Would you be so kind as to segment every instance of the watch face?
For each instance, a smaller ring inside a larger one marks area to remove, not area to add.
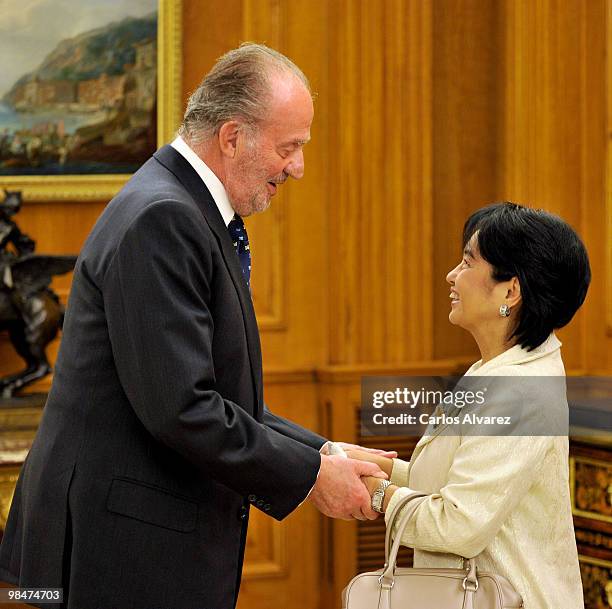
[[[373,510],[377,512],[382,513],[382,506],[384,495],[384,488],[378,488],[374,493],[372,497],[371,505]]]

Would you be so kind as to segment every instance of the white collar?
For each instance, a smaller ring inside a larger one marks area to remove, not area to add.
[[[206,164],[192,149],[184,140],[180,135],[170,145],[185,158],[197,173],[202,180],[212,196],[226,225],[226,227],[233,218],[236,213],[232,207],[223,184],[210,168]]]

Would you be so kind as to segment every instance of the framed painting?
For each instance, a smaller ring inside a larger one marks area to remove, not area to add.
[[[2,0],[0,18],[0,188],[22,190],[25,200],[104,200],[112,197],[140,165],[162,144],[171,139],[181,118],[181,0],[24,0]]]

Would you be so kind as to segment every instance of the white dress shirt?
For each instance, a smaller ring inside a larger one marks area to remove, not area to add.
[[[222,216],[227,227],[235,214],[235,212],[230,202],[223,184],[215,174],[206,164],[191,148],[180,135],[170,145],[185,158],[194,169],[202,180],[212,196]]]

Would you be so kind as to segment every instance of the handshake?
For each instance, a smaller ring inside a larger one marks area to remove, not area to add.
[[[330,454],[329,443],[322,449],[320,471],[316,482],[308,498],[320,512],[327,516],[347,520],[355,519],[362,520],[374,520],[381,515],[371,508],[371,496],[381,480],[390,478],[393,460],[398,454],[394,451],[386,451],[361,447],[356,445],[343,443],[334,443],[334,447],[340,447],[345,454]]]

